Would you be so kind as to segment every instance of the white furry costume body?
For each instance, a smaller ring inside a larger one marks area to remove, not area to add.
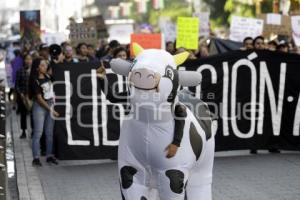
[[[168,102],[168,97],[173,91],[176,80],[181,85],[186,86],[190,86],[199,84],[199,77],[197,72],[176,72],[176,63],[183,62],[181,57],[174,58],[164,50],[145,50],[138,55],[131,66],[120,60],[112,60],[111,67],[117,74],[128,75],[131,82],[130,91],[131,96],[130,101],[132,107],[131,112],[124,120],[121,128],[118,159],[122,196],[124,200],[148,200],[153,199],[150,195],[150,189],[154,188],[158,190],[160,200],[184,200],[185,196],[189,200],[211,200],[211,194],[212,172],[214,152],[214,137],[207,138],[207,136],[197,120],[191,110],[187,109],[187,114],[182,141],[175,156],[171,159],[166,158],[166,147],[172,143],[174,132],[174,118],[171,107],[172,102]]]

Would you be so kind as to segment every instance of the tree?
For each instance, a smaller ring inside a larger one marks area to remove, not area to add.
[[[256,16],[255,15],[255,6],[252,2],[252,4],[245,3],[244,1],[232,0],[227,0],[225,6],[224,5],[224,10],[230,13],[230,14],[227,19],[227,22],[230,23],[232,15],[233,16],[252,17]]]
[[[225,4],[227,0],[201,0],[207,4],[210,11],[211,24],[212,28],[217,27],[223,26],[227,26],[228,25],[228,21],[227,20],[230,14],[229,12],[224,9],[225,5]]]

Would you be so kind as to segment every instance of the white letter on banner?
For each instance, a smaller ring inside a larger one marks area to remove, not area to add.
[[[222,107],[222,113],[221,115],[223,123],[223,135],[225,136],[229,136],[228,120],[228,93],[229,77],[229,73],[228,64],[227,62],[223,62],[223,90]]]
[[[257,78],[256,69],[253,63],[250,61],[246,59],[241,59],[234,64],[232,70],[231,101],[231,122],[233,131],[236,136],[240,138],[250,138],[254,135],[255,127],[255,117],[256,111],[255,113],[256,107],[255,109],[256,103],[256,92]],[[251,124],[250,129],[248,133],[244,133],[240,132],[237,126],[235,114],[236,114],[236,95],[237,75],[237,71],[240,66],[246,66],[250,68],[251,72],[251,109],[250,107],[251,113]]]
[[[280,134],[281,123],[284,92],[285,85],[286,69],[286,63],[282,63],[280,69],[280,80],[279,84],[278,103],[276,107],[274,89],[272,83],[272,81],[265,62],[261,62],[260,65],[260,79],[259,100],[259,117],[257,129],[258,134],[262,134],[263,132],[264,107],[265,93],[265,87],[267,87],[267,89],[269,97],[271,112],[272,122],[273,132],[275,136],[279,136]]]
[[[101,107],[102,125],[102,141],[103,145],[108,146],[118,146],[119,144],[119,140],[109,141],[108,139],[108,135],[107,122],[108,124],[107,115],[107,105],[118,105],[120,112],[120,128],[121,130],[122,120],[123,118],[124,120],[124,111],[125,113],[123,106],[120,104],[113,104],[107,100],[105,95],[101,90]],[[122,90],[123,82],[122,76],[117,76],[117,78],[118,84],[120,88],[118,89]],[[111,69],[107,69],[106,73],[109,74],[114,74]]]
[[[211,72],[212,76],[211,75],[212,84],[216,84],[217,82],[217,74],[215,69],[212,65],[206,64],[202,65],[197,69],[197,72],[202,73],[202,71],[207,69],[208,70]],[[196,98],[201,98],[201,83],[200,85],[196,87]]]
[[[71,86],[70,77],[70,73],[69,71],[65,71],[64,73],[65,79],[66,99],[66,103],[65,114],[66,121],[67,139],[68,145],[75,145],[84,146],[88,146],[90,145],[90,141],[82,140],[73,140],[71,128]]]
[[[296,136],[300,136],[300,131],[299,133],[300,129],[300,95],[299,93],[298,102],[296,108],[295,116],[294,120],[293,131],[293,135]]]
[[[98,121],[98,107],[97,90],[97,77],[96,70],[92,70],[91,72],[92,92],[92,102],[93,108],[92,112],[93,130],[94,142],[94,146],[99,146],[99,138]]]

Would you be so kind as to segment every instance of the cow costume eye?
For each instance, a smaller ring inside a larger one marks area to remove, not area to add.
[[[141,77],[142,76],[140,72],[136,72],[133,74],[138,75],[139,75],[140,79]]]
[[[147,78],[149,78],[154,79],[154,75],[152,74],[148,75]]]

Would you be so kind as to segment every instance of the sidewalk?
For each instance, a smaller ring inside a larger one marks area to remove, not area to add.
[[[10,117],[13,129],[14,142],[17,172],[17,180],[20,200],[120,200],[119,184],[117,174],[117,163],[112,161],[101,161],[97,160],[93,161],[60,161],[58,166],[49,166],[45,161],[44,157],[41,159],[43,166],[39,168],[35,168],[31,166],[32,157],[30,139],[22,140],[19,139],[19,124],[15,114],[13,112]],[[214,170],[213,195],[215,200],[252,200],[256,199],[263,200],[295,200],[300,198],[300,153],[290,152],[285,152],[282,154],[269,154],[265,152],[254,155],[249,155],[248,151],[237,151],[233,152],[222,152],[216,154]]]
[[[15,154],[17,173],[17,181],[20,200],[74,200],[78,199],[83,200],[117,200],[121,199],[117,174],[117,163],[115,162],[105,160],[83,161],[60,161],[58,166],[50,165],[45,162],[45,157],[40,158],[43,165],[41,168],[32,167],[31,139],[28,138],[24,140],[19,139],[20,131],[19,124],[19,120],[14,111],[10,117],[11,117],[10,121],[12,125],[14,141]]]

